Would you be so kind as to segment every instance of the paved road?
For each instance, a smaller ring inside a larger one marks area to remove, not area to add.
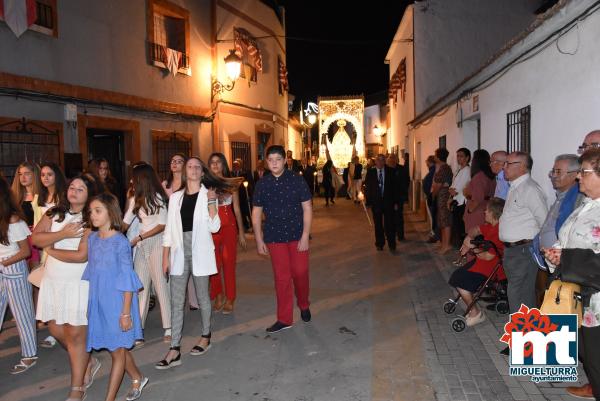
[[[152,365],[161,358],[169,347],[162,342],[158,308],[150,313],[146,331],[147,345],[134,353],[142,371],[152,379],[143,394],[144,401],[169,400],[333,401],[506,400],[569,400],[560,385],[540,387],[506,376],[506,360],[496,352],[502,346],[497,340],[502,318],[494,316],[475,330],[469,330],[458,335],[451,331],[448,317],[441,310],[440,304],[450,293],[445,280],[449,272],[447,262],[434,255],[422,241],[424,225],[416,216],[409,215],[408,241],[399,246],[399,256],[375,251],[372,232],[361,208],[341,198],[333,207],[325,208],[318,198],[315,209],[315,221],[311,246],[311,294],[313,321],[309,323],[297,322],[292,329],[268,336],[264,329],[274,321],[275,302],[270,264],[251,248],[240,255],[238,266],[238,298],[235,313],[229,316],[218,314],[213,317],[213,346],[206,355],[194,357],[184,354],[182,366],[166,371],[156,371]],[[14,377],[4,373],[19,358],[18,338],[12,322],[6,322],[0,336],[0,400],[64,400],[67,393],[68,369],[66,354],[62,349],[41,349],[38,365],[25,374]],[[111,358],[107,353],[99,353],[103,366],[95,383],[88,394],[88,401],[103,400]],[[188,312],[182,349],[187,352],[193,345],[199,329],[198,312]],[[119,395],[125,396],[126,381]]]

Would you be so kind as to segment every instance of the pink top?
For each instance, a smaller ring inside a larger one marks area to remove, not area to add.
[[[473,177],[467,186],[470,195],[467,201],[466,207],[464,215],[465,229],[467,232],[472,228],[484,224],[485,220],[484,213],[489,199],[491,199],[494,195],[496,183],[495,180],[488,178],[481,170]],[[472,202],[478,202],[477,207],[473,210]]]

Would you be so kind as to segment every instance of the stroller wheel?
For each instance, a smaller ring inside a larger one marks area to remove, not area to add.
[[[466,323],[463,317],[461,316],[462,317],[457,317],[452,320],[452,325],[451,323],[452,329],[456,332],[461,332],[465,329],[466,325]]]
[[[456,304],[453,300],[449,300],[445,302],[443,306],[443,309],[446,314],[453,314],[456,308]]]
[[[496,312],[498,312],[500,314],[507,314],[509,311],[509,306],[507,301],[503,300],[499,301],[498,301],[495,306]]]

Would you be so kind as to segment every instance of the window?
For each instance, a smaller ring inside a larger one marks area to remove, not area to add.
[[[33,8],[27,10],[28,18],[30,14],[35,13],[35,19],[33,23],[29,28],[30,30],[51,36],[58,37],[57,20],[57,0],[35,0],[33,3]],[[0,21],[4,21],[4,17],[2,13],[2,7],[0,7]]]
[[[242,160],[242,169],[247,171],[251,171],[250,143],[245,142],[241,142],[231,141],[231,163],[237,159]]]
[[[446,135],[443,135],[439,137],[439,141],[438,148],[446,148]]]
[[[150,59],[152,64],[158,67],[168,69],[173,73],[177,72],[189,75],[191,74],[189,53],[190,45],[190,36],[189,15],[188,11],[176,5],[165,0],[149,0],[148,21],[147,20],[148,28],[147,38],[149,45]]]
[[[191,155],[192,139],[192,135],[187,133],[156,131],[152,131],[153,160],[153,164],[159,177],[163,180],[167,178],[170,170],[170,160],[175,153],[181,153],[189,157]]]
[[[523,108],[507,114],[507,151],[509,152],[520,151],[529,153],[531,149],[530,142],[530,105]]]

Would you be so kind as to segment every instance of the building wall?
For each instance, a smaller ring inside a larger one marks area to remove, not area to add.
[[[0,57],[0,71],[18,75],[107,90],[154,99],[210,109],[210,72],[211,64],[210,41],[210,0],[175,0],[171,2],[188,10],[190,14],[190,50],[191,76],[180,74],[174,77],[165,70],[150,64],[147,47],[147,0],[109,1],[79,0],[75,1],[58,1],[58,38],[27,30],[18,40],[4,23],[0,23],[0,42],[3,53],[11,57]]]
[[[540,1],[534,0],[463,0],[457,1],[429,0],[419,2],[413,6],[414,12],[414,40],[416,95],[416,115],[420,114],[435,101],[480,67],[483,63],[513,37],[528,26],[535,18],[533,12],[539,5]]]
[[[224,92],[215,99],[219,109],[218,124],[215,128],[218,141],[217,147],[226,154],[230,154],[231,132],[246,136],[252,144],[252,149],[255,149],[257,126],[266,124],[268,129],[274,132],[273,144],[280,144],[285,146],[288,140],[288,97],[285,91],[281,96],[278,92],[278,56],[286,63],[285,40],[280,36],[285,36],[285,29],[273,11],[260,1],[252,0],[233,1],[229,0],[216,0],[216,11],[217,15],[216,34],[217,40],[215,62],[216,68],[214,72],[216,78],[223,82],[227,82],[224,59],[233,47],[233,29],[237,27],[244,28],[256,38],[261,37],[257,42],[262,55],[263,71],[258,73],[257,82],[248,84],[247,79],[238,79],[233,90]],[[220,111],[224,108],[230,109],[238,107],[237,115]],[[251,156],[253,169],[255,167],[258,156],[254,151]],[[255,118],[256,115],[267,116],[266,118]],[[264,37],[274,35],[279,37]],[[241,106],[230,105],[235,103]],[[300,154],[299,150],[295,154]]]
[[[600,44],[597,39],[600,34],[600,12],[596,12],[587,19],[579,22],[579,26],[560,38],[558,46],[562,51],[575,54],[561,54],[556,44],[552,43],[533,57],[516,65],[486,88],[479,91],[479,113],[471,117],[481,119],[481,147],[490,152],[507,149],[507,114],[526,106],[531,105],[531,153],[534,160],[533,177],[545,190],[549,203],[555,199],[547,173],[552,166],[555,156],[564,153],[575,153],[589,131],[600,128],[597,117],[600,106],[598,91],[600,80],[596,67],[600,61]],[[457,127],[456,106],[452,105],[444,115],[433,118],[428,124],[418,126],[415,130],[417,140],[422,141],[424,159],[421,168],[425,173],[424,158],[435,150],[439,133],[448,133],[447,146],[454,158],[453,151],[465,145],[473,151],[472,132],[473,120],[463,122],[462,128]],[[464,115],[469,117],[471,99],[461,102]]]

